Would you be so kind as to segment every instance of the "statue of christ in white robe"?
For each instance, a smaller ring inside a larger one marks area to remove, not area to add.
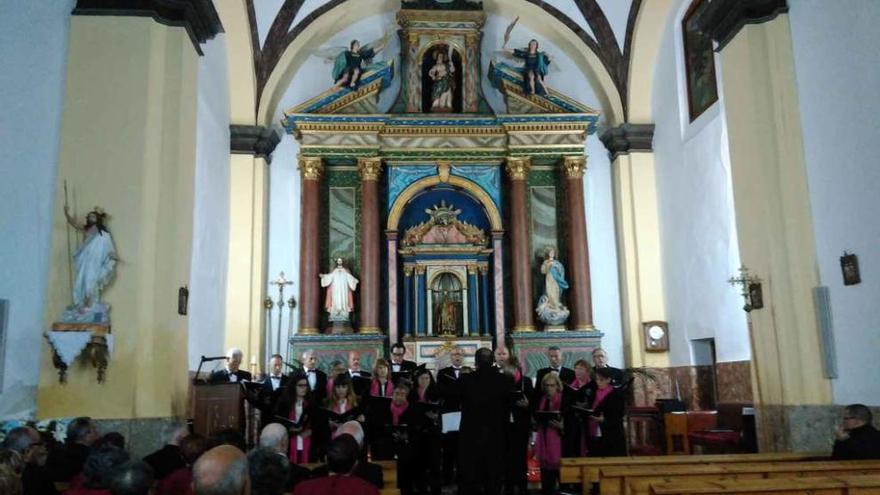
[[[336,258],[336,267],[331,273],[325,274],[320,274],[321,282],[321,287],[326,287],[325,308],[329,315],[330,321],[341,321],[345,322],[349,321],[349,315],[353,311],[354,303],[353,293],[359,282],[343,265],[343,258]]]

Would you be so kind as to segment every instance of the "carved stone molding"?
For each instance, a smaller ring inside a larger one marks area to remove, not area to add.
[[[323,171],[323,165],[321,157],[307,157],[299,156],[299,169],[304,180],[319,180]]]
[[[746,24],[758,24],[770,21],[780,14],[788,12],[787,0],[714,0],[706,6],[704,11],[696,20],[700,30],[710,35],[718,44],[716,51],[723,49]]]
[[[364,181],[376,181],[378,180],[382,170],[382,162],[380,157],[369,157],[367,158],[358,158],[358,163],[357,167],[361,178]]]
[[[587,160],[586,156],[580,155],[582,156],[564,156],[562,162],[562,167],[565,172],[567,178],[572,179],[581,179],[586,169]]]
[[[162,24],[170,26],[179,26],[185,28],[198,54],[203,55],[199,44],[206,42],[224,30],[212,0],[78,0],[71,15],[135,16],[142,17],[150,17]]]
[[[608,129],[600,136],[600,139],[609,151],[612,161],[622,154],[627,154],[634,151],[641,152],[648,152],[652,151],[652,144],[655,126],[654,124],[623,124],[617,127]]]
[[[271,154],[280,141],[280,136],[274,129],[253,125],[230,125],[230,152],[234,154],[250,154],[255,156],[264,158],[268,163],[271,163]]]
[[[525,180],[531,167],[530,158],[528,157],[506,157],[506,166],[508,174],[512,180]]]

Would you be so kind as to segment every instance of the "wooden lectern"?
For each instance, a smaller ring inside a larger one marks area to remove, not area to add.
[[[214,385],[198,384],[193,386],[193,399],[194,433],[209,437],[218,431],[227,428],[233,428],[239,431],[244,431],[245,423],[245,416],[243,402],[244,394],[240,383],[229,383]]]

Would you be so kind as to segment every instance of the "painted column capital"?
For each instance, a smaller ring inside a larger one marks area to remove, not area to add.
[[[467,265],[467,273],[470,275],[476,275],[478,270],[478,265],[474,264],[471,264]]]
[[[531,167],[531,162],[530,157],[506,157],[506,168],[511,180],[525,180]]]
[[[581,179],[587,167],[587,155],[579,155],[577,156],[564,156],[562,162],[562,167],[568,179]]]
[[[422,265],[417,265],[414,267],[415,273],[418,276],[424,276],[426,272],[426,267]]]
[[[600,137],[600,139],[610,153],[612,162],[620,155],[628,154],[631,152],[651,152],[655,127],[655,124],[638,124],[626,123],[613,128],[607,129]]]
[[[271,154],[274,150],[280,141],[280,137],[275,130],[264,126],[250,125],[230,125],[230,150],[231,154],[248,154],[266,159],[267,163],[271,163]]]
[[[413,275],[414,267],[413,265],[409,264],[404,264],[403,270],[405,278],[406,277],[410,277]]]
[[[488,263],[481,263],[477,265],[477,266],[479,273],[481,276],[485,276],[488,274],[489,268]]]
[[[382,159],[379,157],[366,157],[357,159],[357,166],[360,177],[362,181],[377,181],[382,171]]]
[[[323,163],[321,157],[313,157],[299,156],[299,169],[304,180],[319,180],[323,172]]]

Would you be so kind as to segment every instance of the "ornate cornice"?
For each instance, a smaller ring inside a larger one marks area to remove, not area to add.
[[[609,151],[612,161],[622,154],[627,154],[631,152],[649,152],[653,150],[652,146],[655,124],[623,124],[617,127],[608,129],[600,136],[600,139]]]
[[[509,175],[512,180],[525,180],[528,174],[530,167],[530,157],[506,157],[506,168]]]
[[[185,27],[198,54],[203,55],[200,45],[213,38],[217,34],[224,30],[212,0],[78,0],[71,15],[135,16],[142,17],[151,17],[156,21],[164,25]]]
[[[319,180],[323,172],[323,165],[321,157],[305,156],[299,156],[299,169],[304,180]]]
[[[581,179],[586,169],[587,158],[584,154],[579,156],[564,156],[562,160],[562,167],[565,172],[567,178],[572,179]]]
[[[250,125],[230,125],[230,152],[233,154],[249,154],[259,157],[265,158],[267,162],[271,163],[271,154],[280,141],[280,135],[273,129],[262,126]]]
[[[696,20],[700,30],[711,36],[718,44],[716,51],[719,51],[731,41],[746,24],[760,24],[771,20],[780,14],[788,12],[787,0],[712,0]]]
[[[378,157],[369,157],[365,158],[358,158],[358,171],[362,181],[376,181],[378,180],[382,170],[382,160]]]

